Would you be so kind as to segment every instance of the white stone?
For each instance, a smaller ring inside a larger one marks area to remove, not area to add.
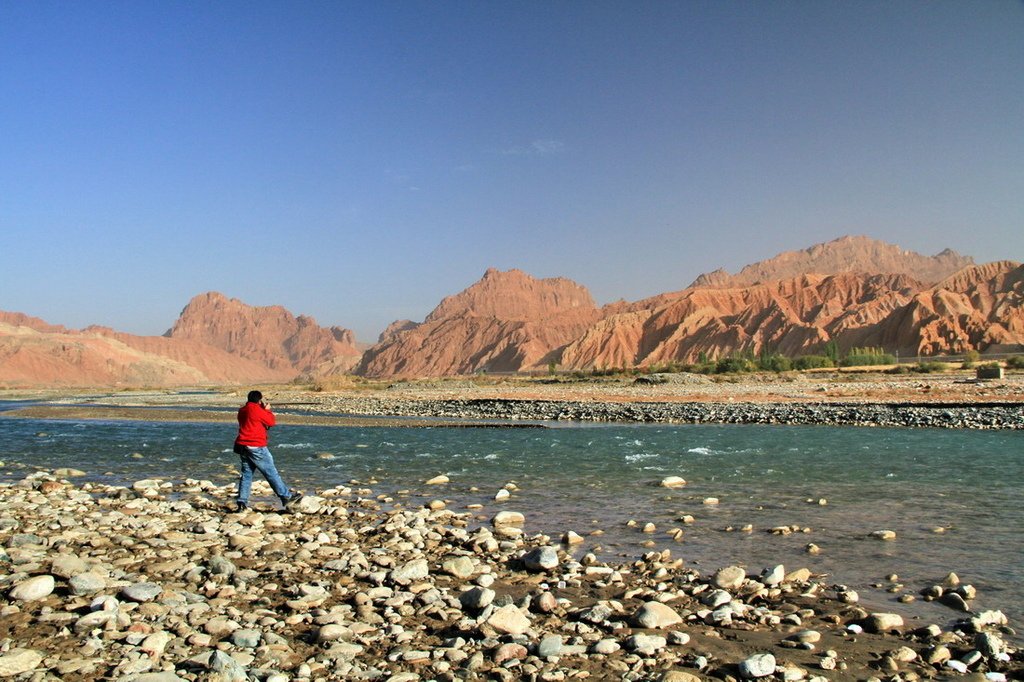
[[[45,656],[37,651],[29,649],[13,649],[0,656],[0,677],[11,677],[33,671],[39,666]]]
[[[492,525],[496,527],[509,526],[522,526],[525,522],[525,517],[522,513],[514,511],[501,511],[494,516],[491,521]]]
[[[739,666],[740,676],[746,679],[751,679],[765,677],[774,674],[776,665],[776,659],[771,653],[761,653],[750,657],[741,662]]]
[[[42,599],[50,595],[55,590],[55,580],[52,575],[43,575],[35,576],[19,582],[10,591],[8,596],[13,600],[26,602]]]
[[[648,601],[641,606],[632,616],[632,623],[638,627],[650,629],[665,629],[684,621],[672,608],[660,602]]]
[[[530,620],[524,615],[520,609],[513,605],[506,605],[506,606],[496,609],[487,620],[488,625],[501,633],[519,635],[524,633],[530,628]]]

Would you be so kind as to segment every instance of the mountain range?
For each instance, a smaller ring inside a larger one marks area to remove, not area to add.
[[[545,370],[553,365],[564,370],[646,366],[724,356],[741,351],[771,351],[793,356],[818,352],[831,340],[843,348],[874,346],[909,356],[1024,349],[1024,266],[1012,260],[981,264],[947,249],[928,257],[876,240],[855,235],[752,263],[733,275],[720,269],[700,276],[686,288],[633,302],[620,301],[599,307],[585,287],[565,278],[537,279],[522,271],[489,269],[477,283],[443,300],[420,322],[394,321],[369,349],[356,342],[351,331],[340,327],[321,327],[311,316],[297,316],[280,306],[255,307],[212,291],[194,297],[163,337],[136,336],[96,325],[75,331],[21,313],[0,311],[0,386],[160,386],[278,382],[350,373],[378,378],[462,375],[478,372],[523,372]]]

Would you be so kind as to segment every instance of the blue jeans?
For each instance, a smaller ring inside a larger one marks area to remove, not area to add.
[[[254,471],[259,471],[267,481],[273,490],[284,502],[289,496],[289,487],[285,484],[277,470],[270,450],[266,447],[238,446],[237,451],[240,457],[240,475],[238,489],[237,501],[242,504],[247,504],[250,495]]]

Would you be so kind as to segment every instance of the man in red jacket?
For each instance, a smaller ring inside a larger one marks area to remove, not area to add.
[[[234,452],[240,456],[240,474],[235,512],[246,511],[251,490],[254,471],[259,471],[267,481],[286,509],[303,497],[301,493],[290,490],[279,474],[268,446],[267,430],[276,424],[275,417],[271,410],[269,401],[264,400],[262,393],[256,389],[248,393],[247,402],[238,411],[239,430],[234,445]]]

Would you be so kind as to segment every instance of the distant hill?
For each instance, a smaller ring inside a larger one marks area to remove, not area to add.
[[[541,366],[556,358],[556,351],[583,332],[600,318],[600,312],[588,291],[582,286],[563,278],[536,279],[518,270],[503,272],[490,268],[478,282],[460,293],[446,298],[419,324],[404,321],[391,325],[378,344],[366,351],[356,372],[369,377],[460,375],[479,371],[514,372]]]
[[[845,237],[748,265],[733,275],[720,270],[699,276],[690,287],[634,302],[621,301],[598,309],[586,287],[564,278],[537,279],[519,270],[487,270],[481,279],[461,292],[444,298],[421,322],[402,320],[391,324],[369,350],[359,346],[346,328],[319,326],[310,316],[295,316],[281,306],[254,307],[212,291],[195,296],[163,337],[134,336],[98,326],[74,331],[21,313],[0,312],[0,386],[159,386],[277,382],[351,372],[370,377],[418,377],[545,369],[550,362],[569,370],[642,366],[765,350],[792,355],[818,352],[832,340],[843,350],[855,346],[877,346],[908,356],[1024,348],[1024,266],[1011,260],[979,265],[948,249],[929,257],[864,237]]]
[[[208,292],[194,297],[183,310],[178,319],[163,336],[173,339],[185,339],[201,342],[235,355],[255,361],[272,369],[296,375],[325,375],[349,371],[359,360],[361,353],[350,330],[338,327],[322,328],[310,317],[302,315],[297,317],[281,306],[254,307],[216,292]]]
[[[734,275],[720,269],[713,272],[700,275],[689,287],[737,288],[796,277],[805,274],[835,274],[849,272],[876,274],[904,274],[927,284],[935,284],[961,269],[974,264],[973,259],[947,249],[933,256],[926,256],[903,249],[897,246],[863,236],[845,236],[832,241],[815,245],[802,250],[784,252],[772,258],[746,266]]]

